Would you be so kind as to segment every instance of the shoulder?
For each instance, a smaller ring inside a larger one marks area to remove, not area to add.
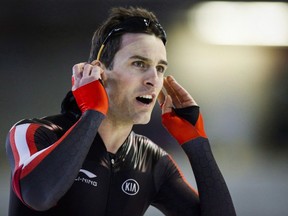
[[[66,122],[64,121],[71,121],[73,119],[72,115],[66,114],[56,114],[54,115],[46,116],[38,118],[29,118],[23,119],[17,122],[16,122],[14,126],[20,125],[22,124],[31,123],[47,125],[47,126],[53,124],[62,124]]]
[[[133,144],[134,143],[137,146],[138,150],[141,150],[145,152],[148,152],[153,155],[156,156],[160,157],[165,156],[168,154],[165,150],[156,144],[150,139],[147,137],[143,135],[137,134],[133,132],[132,131],[132,136],[134,140]]]
[[[154,169],[156,165],[167,153],[161,148],[153,142],[148,138],[142,135],[137,134],[132,131],[128,138],[129,139],[125,142],[128,144],[122,146],[121,150],[117,152],[119,153],[118,154],[123,156],[127,159],[125,163],[128,166],[135,170],[137,170],[143,172],[150,172]]]
[[[75,117],[71,116],[68,114],[56,114],[58,115],[53,115],[40,118],[23,119],[14,124],[12,128],[21,127],[25,127],[23,126],[35,128],[40,128],[45,131],[52,131],[58,135],[60,136],[68,130],[77,120]]]

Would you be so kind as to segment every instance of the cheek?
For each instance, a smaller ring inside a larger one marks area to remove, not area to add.
[[[106,74],[106,78],[107,78],[105,82],[105,87],[107,91],[113,91],[113,89],[117,89],[118,87],[121,83],[120,77],[119,76],[116,72],[112,71],[110,71],[110,72]]]
[[[159,79],[158,86],[157,87],[159,91],[159,93],[162,88],[163,88],[164,78],[160,78],[162,79]]]
[[[123,100],[130,90],[129,90],[131,85],[128,84],[125,80],[114,77],[112,79],[112,77],[109,79],[107,79],[105,87],[107,93],[109,98],[109,100],[113,100],[113,102],[118,103],[119,103],[119,101]]]

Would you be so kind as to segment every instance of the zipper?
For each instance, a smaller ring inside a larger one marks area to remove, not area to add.
[[[110,210],[111,198],[113,197],[111,193],[113,193],[112,189],[113,187],[114,171],[115,163],[115,159],[110,155],[108,155],[108,156],[110,160],[110,171],[109,188],[107,201],[106,208],[106,214],[104,215],[111,215],[111,212],[108,211]]]
[[[114,168],[115,161],[112,157],[111,160],[111,168]]]

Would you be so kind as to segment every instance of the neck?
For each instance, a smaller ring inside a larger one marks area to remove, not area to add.
[[[118,149],[119,149],[126,139],[131,131],[133,126],[133,124],[121,124],[111,120],[109,118],[105,118],[102,122],[100,126],[98,131],[106,147],[107,151],[112,153],[116,153]]]

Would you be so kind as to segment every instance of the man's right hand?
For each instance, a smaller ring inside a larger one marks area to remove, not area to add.
[[[78,105],[82,112],[83,113],[88,110],[95,110],[100,112],[106,115],[108,108],[108,98],[105,89],[100,80],[101,76],[104,72],[102,68],[101,69],[100,64],[96,63],[93,65],[86,63],[80,63],[73,66],[72,85],[72,91]]]
[[[102,79],[101,78],[101,74],[105,72],[103,70],[100,66],[96,65],[92,65],[87,63],[81,63],[74,65],[72,71],[73,71],[72,78],[72,91],[76,90],[78,88],[96,80]]]

